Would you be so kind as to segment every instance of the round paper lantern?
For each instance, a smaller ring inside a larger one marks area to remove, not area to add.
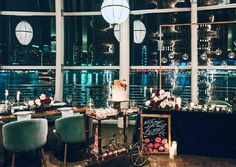
[[[134,38],[134,42],[136,43],[140,43],[144,40],[146,33],[146,29],[144,24],[139,20],[135,20],[133,23],[133,31],[134,35],[133,33]]]
[[[108,23],[113,24],[119,24],[123,22],[128,18],[130,10],[129,8],[129,4],[128,4],[127,0],[104,0],[101,7],[101,12],[103,17]]]
[[[33,30],[31,26],[28,22],[24,21],[22,21],[18,23],[15,29],[15,33],[18,40],[20,44],[24,45],[28,45],[31,41],[33,37]]]
[[[139,20],[135,20],[133,23],[133,37],[134,43],[138,43],[138,44],[142,42],[144,40],[146,33],[146,29],[144,24]],[[115,25],[114,28],[114,35],[117,40],[120,41],[120,30],[119,25]]]

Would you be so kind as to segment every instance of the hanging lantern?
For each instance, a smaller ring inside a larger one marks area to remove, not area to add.
[[[28,45],[31,41],[33,37],[33,30],[31,26],[28,22],[24,21],[22,21],[18,23],[15,29],[15,33],[18,40],[20,44],[24,45]]]
[[[134,38],[134,42],[136,43],[140,43],[144,40],[146,33],[146,29],[144,24],[139,20],[135,20],[133,23],[133,31],[134,35],[133,33]]]
[[[108,23],[113,24],[119,24],[123,22],[128,18],[130,10],[129,8],[129,4],[128,4],[127,0],[104,0],[101,7],[101,12],[103,17]]]
[[[133,37],[134,43],[138,43],[138,44],[142,42],[144,40],[146,33],[146,29],[144,24],[139,20],[135,20],[133,23]],[[115,25],[114,28],[114,35],[117,40],[120,41],[120,30],[119,25]]]

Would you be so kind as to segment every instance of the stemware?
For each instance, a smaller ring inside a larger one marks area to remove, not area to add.
[[[28,107],[28,103],[30,99],[27,97],[25,97],[23,103],[26,104],[24,105]]]
[[[15,111],[13,110],[12,109],[13,105],[15,104],[16,100],[14,97],[9,97],[8,101],[10,106],[10,108],[12,113]]]
[[[67,95],[66,98],[67,103],[70,105],[72,101],[73,98],[72,95]]]

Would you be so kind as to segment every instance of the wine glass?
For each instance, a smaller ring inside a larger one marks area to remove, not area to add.
[[[27,97],[25,97],[23,102],[28,108],[28,103],[30,99]]]
[[[13,108],[12,110],[12,106],[15,104],[16,100],[14,97],[9,97],[8,101],[10,105],[11,111],[13,114],[14,110]]]
[[[67,95],[66,98],[66,100],[69,106],[71,103],[73,98],[72,95]]]
[[[134,109],[133,110],[137,109],[137,102],[135,100],[131,100],[130,103],[130,109]]]

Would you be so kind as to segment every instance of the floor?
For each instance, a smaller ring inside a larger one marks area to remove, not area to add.
[[[169,159],[168,155],[150,155],[148,163],[144,166],[147,167],[236,167],[236,159],[225,159],[221,158],[209,157],[189,155],[179,155],[175,157],[175,160]],[[21,154],[19,155],[18,156],[18,162],[16,166],[17,167],[41,167],[39,158],[32,158],[36,156],[35,155],[31,153],[30,154],[25,156]],[[61,157],[59,161],[59,159],[55,157],[53,153],[50,150],[46,151],[46,157],[47,167],[63,167],[63,162]],[[122,159],[115,160],[113,161],[109,161],[104,165],[102,166],[107,167],[131,167],[131,165],[129,165],[129,157],[127,156]],[[103,144],[107,144],[109,140],[109,138],[119,131],[118,127],[117,129],[113,126],[105,126],[103,131],[102,132],[103,140]],[[86,166],[86,160],[79,161],[77,160],[74,162],[68,162],[67,166],[70,167],[82,167]],[[131,131],[132,133],[132,128],[128,128],[128,139],[130,142],[132,138]],[[0,162],[2,161],[2,156],[0,156]],[[75,156],[79,155],[76,153],[74,153],[74,157]],[[74,150],[75,149],[77,148],[73,146]],[[0,163],[0,167],[2,167],[1,163]],[[60,151],[63,152],[63,150]],[[59,147],[62,148],[64,147]]]
[[[197,156],[181,155],[175,157],[175,160],[169,159],[168,155],[151,155],[149,158],[149,162],[144,166],[147,167],[236,167],[236,159],[226,159],[210,157]],[[63,162],[56,159],[49,152],[46,157],[48,167],[58,167],[63,166]],[[86,162],[87,161],[81,161],[79,162],[70,162],[68,163],[68,167],[84,167]],[[126,166],[121,166],[124,167]]]

